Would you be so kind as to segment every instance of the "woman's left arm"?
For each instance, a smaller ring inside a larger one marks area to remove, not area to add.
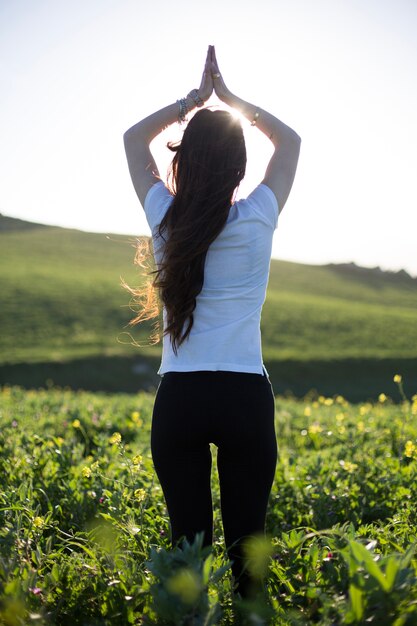
[[[133,126],[124,133],[123,139],[130,173],[135,190],[143,207],[148,192],[152,185],[159,181],[159,172],[150,150],[150,143],[157,135],[170,125],[180,120],[180,115],[186,113],[185,109],[180,108],[185,105],[188,112],[192,110],[199,104],[209,99],[213,90],[213,83],[210,69],[212,46],[209,46],[201,84],[197,93],[192,92],[184,99],[183,104],[176,102],[165,107],[147,117]]]

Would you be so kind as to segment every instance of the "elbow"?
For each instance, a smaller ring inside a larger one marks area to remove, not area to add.
[[[126,146],[129,142],[132,136],[132,131],[133,127],[130,128],[124,132],[123,137],[124,145]]]
[[[276,148],[280,150],[287,149],[291,150],[300,149],[301,141],[301,137],[292,129],[288,127],[285,133],[280,137],[276,139],[276,141],[272,140]]]
[[[293,139],[296,144],[301,145],[301,138],[293,129],[292,133]]]

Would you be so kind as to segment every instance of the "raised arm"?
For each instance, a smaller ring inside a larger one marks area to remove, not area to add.
[[[214,48],[211,55],[211,69],[216,95],[227,105],[240,111],[246,118],[269,138],[273,144],[275,149],[267,167],[263,181],[275,194],[281,212],[288,198],[294,180],[299,156],[301,140],[295,131],[271,114],[257,106],[245,101],[232,93],[227,87],[220,72]]]
[[[161,109],[147,117],[133,126],[124,133],[124,144],[131,178],[136,192],[143,207],[148,190],[159,180],[159,173],[150,149],[150,143],[157,135],[174,122],[178,121],[197,106],[201,106],[210,96],[213,90],[213,83],[211,74],[212,46],[210,46],[207,54],[205,66],[199,90],[192,90],[183,101],[173,103]]]

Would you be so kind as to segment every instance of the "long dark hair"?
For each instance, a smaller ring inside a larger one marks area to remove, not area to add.
[[[221,110],[202,109],[195,114],[188,124],[180,144],[167,144],[174,154],[169,175],[169,186],[174,198],[159,227],[158,235],[163,241],[162,263],[153,272],[152,288],[158,292],[166,313],[164,334],[169,335],[175,355],[179,346],[186,340],[193,326],[193,315],[196,305],[196,299],[203,286],[205,260],[209,246],[221,232],[226,222],[236,189],[244,176],[246,167],[246,149],[241,123],[229,113]],[[141,295],[142,309],[131,324],[155,317],[155,299],[150,295],[149,284],[141,292],[130,290],[135,296]]]

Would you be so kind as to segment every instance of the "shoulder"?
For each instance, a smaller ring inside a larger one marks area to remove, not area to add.
[[[261,183],[254,189],[246,199],[242,199],[236,202],[235,205],[238,211],[242,213],[247,213],[249,217],[255,218],[274,230],[277,227],[279,212],[278,202],[274,193],[266,184]]]
[[[147,221],[152,231],[155,227],[159,225],[163,218],[173,198],[171,193],[162,181],[159,181],[150,187],[145,198],[144,209]]]

